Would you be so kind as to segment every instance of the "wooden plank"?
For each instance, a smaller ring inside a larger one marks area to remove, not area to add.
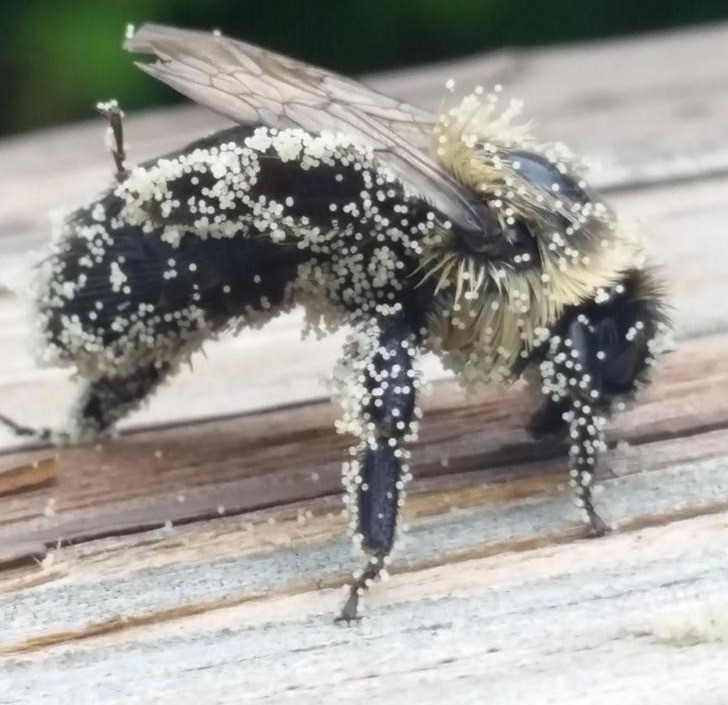
[[[29,488],[50,483],[56,478],[56,457],[52,454],[48,454],[39,458],[34,457],[25,462],[0,467],[0,495],[13,493],[25,490]]]
[[[556,698],[582,696],[594,686],[612,704],[617,696],[658,694],[659,702],[690,703],[697,678],[703,678],[701,695],[724,693],[721,643],[726,641],[726,556],[728,436],[722,431],[721,451],[707,462],[679,465],[680,452],[675,445],[674,465],[645,448],[641,460],[647,472],[609,480],[602,502],[609,504],[610,515],[632,530],[595,542],[573,542],[581,530],[567,499],[550,489],[509,503],[482,504],[453,511],[437,497],[432,517],[427,495],[413,498],[409,509],[422,516],[412,519],[393,578],[370,593],[371,616],[352,630],[331,625],[331,612],[350,563],[346,541],[332,535],[328,517],[271,517],[150,535],[135,547],[114,544],[85,547],[85,554],[59,553],[52,577],[31,587],[4,586],[0,606],[7,617],[0,644],[15,693],[50,693],[61,682],[65,698],[80,688],[106,688],[108,703],[143,696],[156,702],[196,693],[205,702],[228,702],[245,683],[243,701],[274,702],[293,688],[305,703],[321,696],[323,688],[336,688],[339,703],[363,697],[423,696],[423,702],[442,702],[443,687],[458,684],[447,702],[464,702],[472,687],[494,687],[489,703],[516,692],[533,699],[558,674],[570,684],[553,691]],[[677,520],[704,487],[714,487],[712,502],[692,506],[689,519]],[[662,680],[647,664],[660,663],[671,670],[670,690],[660,691]],[[420,693],[414,673],[429,672],[431,687]],[[366,674],[384,676],[388,687],[380,692]]]

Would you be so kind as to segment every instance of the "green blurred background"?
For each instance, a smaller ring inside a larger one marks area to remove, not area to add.
[[[527,46],[639,32],[728,18],[728,0],[546,0],[339,0],[257,0],[0,0],[0,70],[4,97],[0,114],[0,136],[92,116],[96,100],[115,96],[127,110],[179,101],[175,93],[137,71],[119,46],[126,24],[153,21],[206,29],[219,28],[225,33],[347,73],[357,74],[412,64],[423,63],[514,45]]]

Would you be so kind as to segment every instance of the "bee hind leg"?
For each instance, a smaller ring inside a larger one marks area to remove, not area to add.
[[[0,421],[18,436],[27,437],[61,446],[94,441],[109,433],[118,421],[140,405],[158,385],[167,374],[169,367],[168,363],[158,364],[151,363],[140,367],[127,375],[105,376],[86,382],[73,405],[69,420],[60,428],[25,426],[0,413]]]
[[[6,427],[17,436],[34,438],[37,440],[45,441],[50,439],[52,432],[51,428],[43,427],[37,427],[27,426],[17,422],[4,414],[0,414],[0,423]]]
[[[128,171],[126,167],[126,155],[123,131],[123,123],[124,113],[119,106],[116,100],[111,100],[106,102],[101,102],[97,104],[97,110],[108,120],[107,135],[107,144],[113,158],[116,170],[115,175],[118,182],[122,182],[128,175]]]
[[[167,362],[158,362],[142,365],[125,375],[106,375],[90,381],[82,388],[73,407],[67,428],[58,433],[60,443],[93,441],[109,433],[118,421],[140,406],[169,373],[171,365]]]

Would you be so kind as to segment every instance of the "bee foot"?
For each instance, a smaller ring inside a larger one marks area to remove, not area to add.
[[[358,609],[360,596],[359,592],[361,588],[358,584],[354,584],[351,588],[347,599],[343,607],[339,616],[335,618],[334,622],[337,624],[344,623],[348,626],[361,620],[362,616],[358,613]]]
[[[607,524],[595,510],[591,509],[588,513],[589,517],[590,534],[590,538],[600,538],[612,532],[612,528]]]

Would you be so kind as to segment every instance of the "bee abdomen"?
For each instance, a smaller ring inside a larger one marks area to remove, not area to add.
[[[176,355],[180,347],[193,345],[239,319],[254,321],[256,316],[266,319],[289,303],[288,283],[294,279],[303,255],[293,248],[280,247],[263,238],[203,240],[193,235],[183,235],[175,245],[161,239],[157,231],[146,232],[134,225],[114,223],[119,200],[110,193],[94,206],[77,211],[65,226],[49,257],[40,264],[34,287],[35,306],[40,320],[41,333],[55,361],[75,364],[90,375],[124,371],[124,367]],[[99,206],[106,217],[100,220]]]

